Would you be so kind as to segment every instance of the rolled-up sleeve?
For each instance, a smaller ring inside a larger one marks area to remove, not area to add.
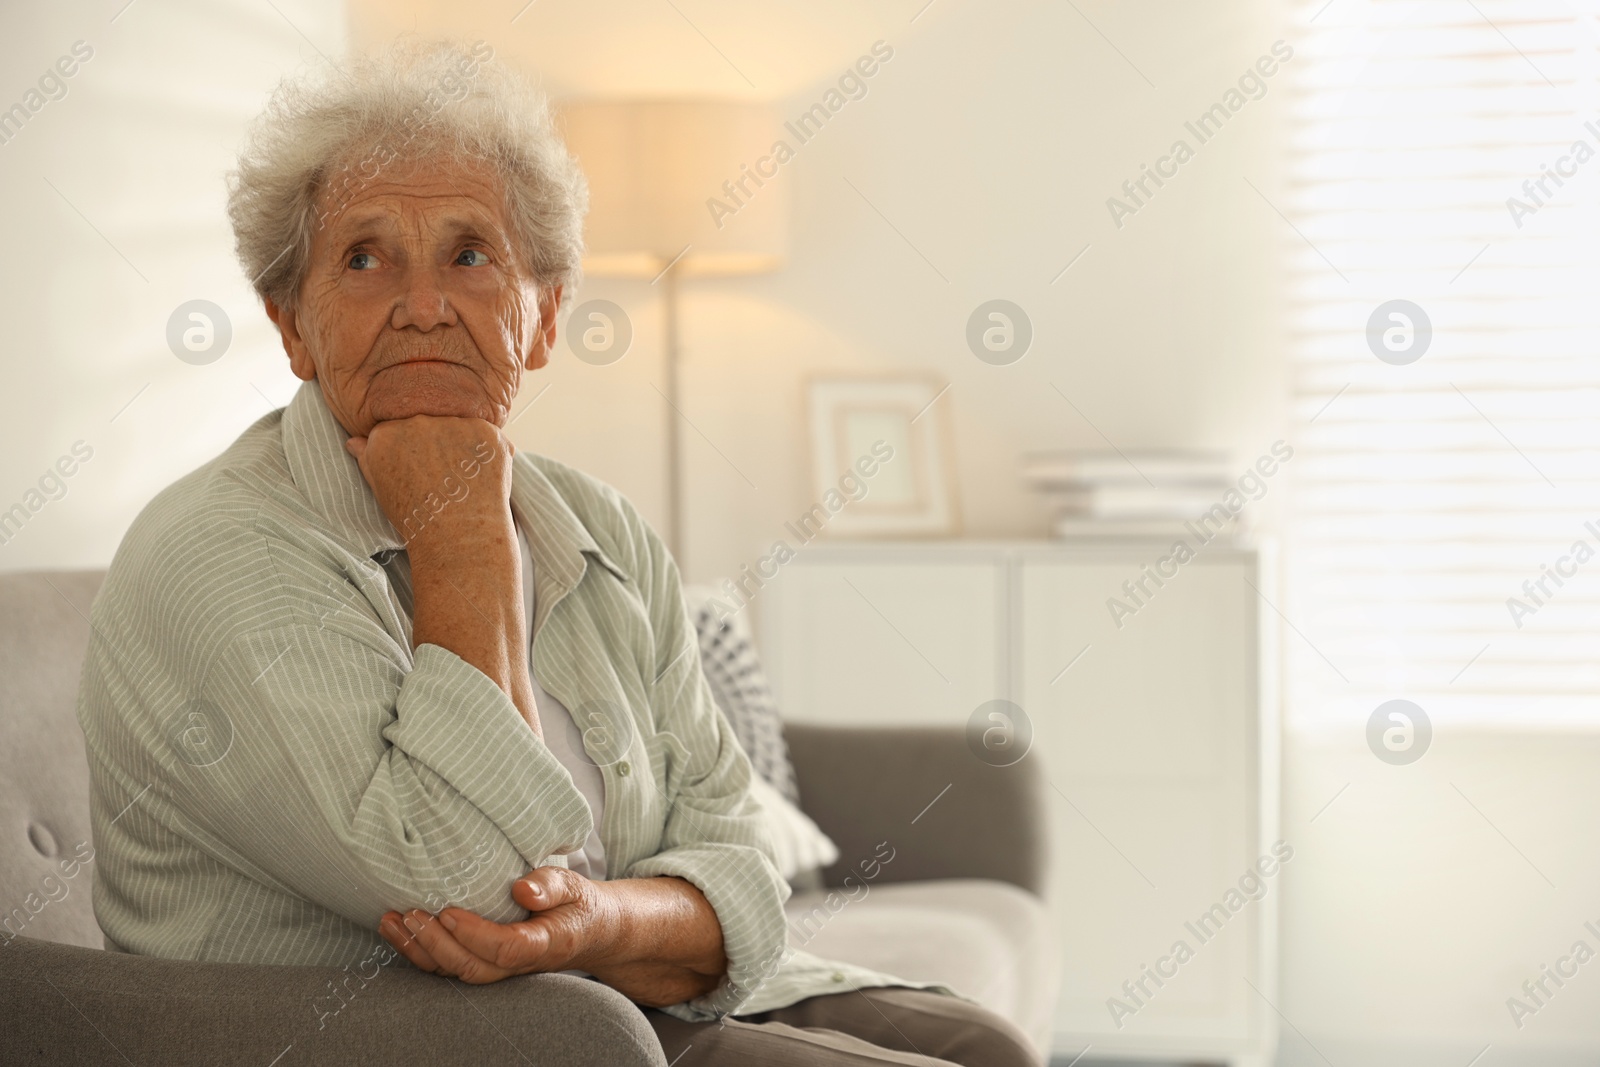
[[[410,667],[344,633],[296,625],[239,636],[209,675],[203,697],[232,729],[232,743],[223,758],[173,779],[174,803],[224,845],[219,858],[370,929],[387,909],[421,908],[436,912],[447,902],[503,922],[526,917],[508,894],[511,881],[555,854],[578,848],[591,829],[591,812],[566,770],[529,728],[508,696],[484,674],[442,646],[420,644]]]
[[[626,876],[673,875],[694,883],[713,907],[721,924],[728,969],[723,982],[711,993],[665,1010],[683,1019],[698,1021],[733,1012],[775,973],[785,956],[788,936],[782,907],[791,890],[776,868],[774,849],[749,790],[751,763],[717,707],[702,669],[695,630],[685,609],[678,570],[658,538],[645,530],[646,563],[638,577],[648,602],[655,642],[651,702],[659,734],[670,754],[663,788],[668,804],[659,852],[632,865]]]

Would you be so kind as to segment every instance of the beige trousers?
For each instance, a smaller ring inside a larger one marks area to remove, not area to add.
[[[1039,1067],[1041,1061],[1022,1032],[1007,1020],[971,1002],[923,990],[889,987],[812,997],[789,1007],[720,1022],[688,1023],[652,1009],[644,1013],[660,1040],[671,1067],[847,1067],[888,1064],[916,1067]]]

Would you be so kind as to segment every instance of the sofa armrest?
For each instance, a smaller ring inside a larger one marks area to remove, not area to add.
[[[963,729],[943,726],[877,727],[834,726],[789,722],[784,727],[804,810],[838,846],[841,860],[823,872],[826,885],[837,886],[864,861],[872,861],[882,841],[894,849],[892,862],[883,865],[876,880],[896,882],[943,878],[988,878],[1008,882],[1042,897],[1048,868],[1048,834],[1043,772],[1037,756],[1029,755],[1013,766],[998,768],[982,762],[968,749]]]
[[[397,958],[389,965],[346,968],[210,963],[163,959],[57,944],[19,936],[0,944],[0,1063],[100,1064],[275,1063],[292,1046],[295,1055],[284,1063],[458,1065],[527,1061],[603,1067],[666,1067],[660,1044],[642,1013],[618,992],[597,982],[559,974],[526,975],[478,987],[420,972]]]

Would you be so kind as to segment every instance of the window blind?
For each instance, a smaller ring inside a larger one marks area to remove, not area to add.
[[[1296,7],[1296,88],[1288,104],[1286,203],[1295,482],[1285,530],[1288,714],[1300,726],[1347,726],[1390,698],[1411,699],[1436,723],[1600,725],[1600,167],[1600,104],[1596,75],[1597,20],[1574,5],[1527,0],[1369,3],[1311,0]],[[1420,357],[1406,363],[1427,331],[1417,314],[1368,322],[1381,305],[1408,300],[1425,314],[1432,335]]]

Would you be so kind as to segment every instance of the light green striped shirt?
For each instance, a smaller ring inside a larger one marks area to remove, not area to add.
[[[127,532],[96,603],[77,710],[89,753],[96,852],[94,910],[110,947],[168,958],[341,966],[369,959],[382,944],[375,927],[386,909],[461,907],[501,922],[527,917],[508,892],[513,879],[579,848],[593,827],[590,809],[567,771],[526,724],[507,695],[475,668],[437,644],[412,647],[409,572],[402,542],[368,487],[316,382],[307,382],[288,407],[262,418],[220,456],[158,494]],[[674,563],[658,538],[616,490],[543,456],[516,455],[511,506],[529,535],[536,585],[532,654],[541,684],[570,710],[605,786],[601,838],[612,877],[680,876],[700,888],[721,920],[729,975],[713,993],[667,1010],[690,1021],[770,1010],[815,995],[877,985],[930,986],[788,950],[783,905],[789,893],[749,795],[750,763],[712,701]]]

